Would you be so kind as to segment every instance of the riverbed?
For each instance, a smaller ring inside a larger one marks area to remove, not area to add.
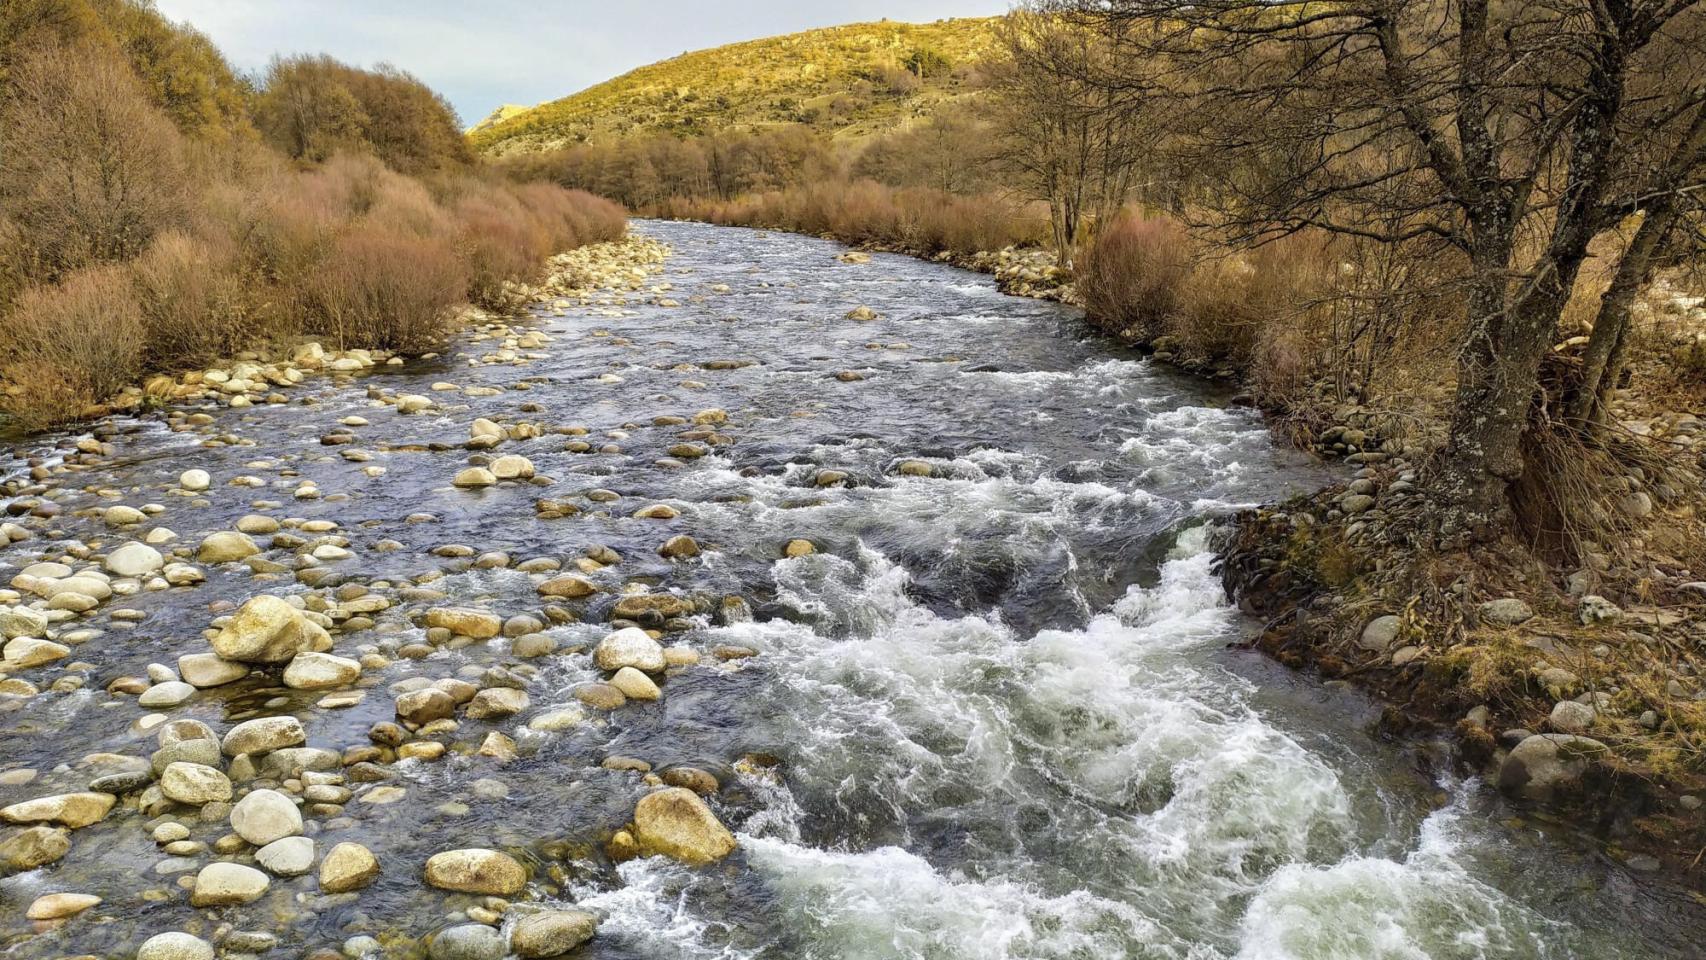
[[[602,920],[577,957],[775,960],[1271,960],[1696,957],[1706,915],[1691,896],[1621,870],[1580,839],[1507,808],[1480,782],[1454,780],[1423,745],[1381,742],[1367,732],[1376,709],[1353,693],[1290,674],[1237,647],[1254,627],[1226,601],[1212,566],[1211,525],[1235,509],[1323,485],[1336,471],[1276,443],[1257,414],[1209,386],[1098,339],[1069,306],[1002,296],[988,277],[895,255],[848,263],[829,241],[706,225],[640,222],[674,251],[645,291],[534,312],[537,349],[466,338],[439,358],[304,382],[285,403],[113,419],[102,430],[109,449],[20,499],[58,508],[23,522],[35,537],[0,549],[0,583],[43,558],[79,567],[158,526],[174,530],[190,564],[202,539],[255,514],[284,521],[282,535],[255,537],[263,563],[203,564],[204,584],[127,592],[52,631],[92,630],[64,661],[14,672],[43,691],[0,707],[0,805],[87,788],[95,753],[145,758],[158,747],[135,696],[105,692],[110,683],[209,649],[203,630],[254,594],[379,595],[389,602],[333,634],[335,654],[364,658],[354,697],[284,688],[273,671],[198,692],[163,713],[222,731],[253,716],[297,716],[311,746],[346,752],[394,717],[395,685],[443,677],[526,690],[526,709],[437,731],[444,757],[386,761],[383,779],[345,784],[352,796],[305,817],[317,850],[358,841],[378,856],[380,878],[355,894],[324,895],[313,876],[273,876],[263,897],[239,906],[192,908],[182,880],[216,858],[255,863],[222,819],[120,808],[73,835],[59,862],[0,880],[0,957],[127,956],[149,935],[179,929],[218,943],[235,931],[263,933],[225,955],[306,956],[319,948],[375,957],[417,957],[434,931],[504,907],[422,884],[422,864],[437,850],[505,849],[531,869],[524,901],[577,906]],[[649,789],[639,768],[704,770],[719,784],[707,802],[739,840],[728,859],[699,868],[658,857],[613,861],[605,846]],[[638,622],[699,659],[659,675],[662,699],[600,711],[576,698],[577,687],[603,679],[588,653],[611,629],[611,602],[637,590],[685,599],[679,612]],[[421,626],[424,610],[450,605],[535,621],[524,657],[515,630],[475,642],[444,642]],[[36,897],[61,890],[96,894],[99,905],[39,930],[23,914]],[[453,487],[462,469],[505,454],[526,457],[536,480]],[[0,477],[59,462],[73,436],[19,442]],[[595,596],[560,602],[540,597],[539,582],[583,560]],[[202,852],[166,855],[152,835],[163,819],[183,823]],[[476,418],[519,429],[490,450],[465,450]],[[164,506],[117,531],[95,509]],[[189,468],[211,475],[205,493],[178,489]],[[426,395],[434,405],[405,417],[394,398]],[[697,553],[664,558],[660,546],[690,536]],[[479,752],[493,732],[512,740],[510,754]]]

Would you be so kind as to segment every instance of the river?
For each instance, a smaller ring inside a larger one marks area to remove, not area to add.
[[[163,503],[156,518],[190,545],[252,513],[338,524],[320,589],[361,586],[397,600],[371,631],[336,633],[337,653],[389,661],[364,673],[365,700],[341,709],[259,677],[202,692],[168,712],[225,729],[244,717],[292,713],[313,745],[345,750],[393,715],[387,687],[410,678],[489,678],[494,667],[526,687],[531,706],[516,718],[462,721],[445,759],[391,765],[395,802],[362,803],[370,782],[336,815],[308,818],[318,847],[356,839],[379,855],[381,880],[359,894],[320,897],[313,876],[274,879],[264,899],[211,911],[191,908],[178,881],[214,855],[165,856],[149,834],[160,821],[126,809],[78,832],[60,863],[0,880],[0,957],[128,956],[158,931],[266,931],[291,958],[370,934],[395,957],[476,902],[421,883],[424,859],[452,846],[506,848],[534,867],[533,899],[577,904],[604,917],[598,935],[575,957],[788,960],[1455,960],[1698,957],[1704,913],[1690,895],[1624,872],[1571,835],[1506,807],[1481,783],[1451,780],[1425,745],[1384,743],[1367,732],[1377,709],[1352,692],[1284,671],[1236,645],[1254,626],[1225,601],[1211,563],[1208,526],[1231,510],[1323,484],[1338,470],[1276,445],[1259,418],[1223,392],[1098,340],[1070,307],[1003,297],[985,277],[896,255],[845,264],[831,242],[730,228],[642,221],[635,228],[672,245],[659,296],[538,314],[552,342],[527,363],[470,364],[497,347],[466,339],[443,357],[355,378],[311,379],[281,405],[210,409],[211,422],[172,432],[159,415],[114,421],[112,455],[58,478],[47,495],[63,510],[35,540],[0,549],[0,580],[79,539],[106,548],[123,541],[83,508]],[[211,565],[205,585],[127,594],[86,619],[103,632],[76,647],[84,688],[9,700],[0,714],[0,771],[35,771],[0,783],[0,805],[85,787],[91,753],[150,754],[134,698],[101,692],[109,681],[208,647],[201,634],[217,611],[259,592],[303,592],[288,572]],[[542,609],[525,558],[575,559],[598,544],[624,559],[591,575],[601,585],[744,599],[670,627],[706,660],[666,678],[660,702],[631,704],[554,733],[528,729],[528,718],[574,705],[574,686],[600,677],[585,652],[609,631],[596,599],[545,630],[557,652],[523,661],[507,638],[399,655],[422,638],[408,586],[511,616]],[[699,869],[658,858],[609,863],[601,847],[646,790],[637,773],[601,765],[611,756],[706,769],[723,782],[711,805],[740,839],[728,860]],[[545,426],[492,452],[526,455],[552,485],[452,489],[474,418]],[[23,907],[54,890],[96,893],[103,903],[55,929],[32,930]],[[425,394],[439,381],[460,385],[432,410],[405,418],[372,398],[384,391]],[[698,410],[728,411],[704,456],[671,456]],[[289,565],[320,540],[309,534],[268,544],[262,557]],[[491,730],[515,738],[518,756],[508,762],[473,752]],[[704,552],[671,562],[655,551],[674,534],[691,534]],[[215,478],[199,499],[171,495],[190,466]],[[509,555],[508,568],[445,555],[446,544]],[[575,504],[573,516],[539,517],[541,496]],[[208,845],[229,829],[179,816]],[[669,521],[630,516],[656,502],[680,511]],[[564,425],[585,425],[585,453],[565,444]],[[321,445],[350,416],[353,445]],[[52,437],[13,451],[53,460]],[[719,660],[717,648],[750,648],[752,658]],[[62,670],[15,671],[48,685]],[[783,558],[796,538],[816,552]],[[292,498],[305,479],[322,495]]]

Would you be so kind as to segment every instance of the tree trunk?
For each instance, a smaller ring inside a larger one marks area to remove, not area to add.
[[[1650,282],[1654,266],[1654,256],[1676,219],[1674,203],[1668,200],[1648,211],[1620,262],[1617,274],[1603,296],[1585,354],[1580,379],[1565,402],[1565,416],[1584,430],[1596,430],[1603,422],[1601,406],[1620,375],[1621,356],[1628,332],[1632,307],[1640,291]]]

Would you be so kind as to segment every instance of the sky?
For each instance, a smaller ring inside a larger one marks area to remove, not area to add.
[[[997,15],[1009,9],[1010,0],[797,0],[483,0],[477,4],[461,0],[155,0],[159,10],[172,20],[188,22],[210,37],[239,70],[261,70],[274,54],[325,53],[363,67],[386,61],[411,72],[447,97],[466,124],[476,123],[501,103],[529,105],[565,96],[639,66],[696,49],[836,24],[884,19],[925,22],[947,17]]]

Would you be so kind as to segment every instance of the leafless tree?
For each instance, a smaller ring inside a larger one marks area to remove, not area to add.
[[[1700,194],[1706,163],[1706,4],[1699,0],[1175,0],[1040,0],[1034,11],[1100,34],[1114,51],[1105,70],[1077,74],[1135,112],[1164,99],[1177,123],[1170,144],[1189,168],[1213,178],[1196,196],[1244,238],[1257,240],[1307,228],[1456,255],[1465,265],[1462,283],[1466,314],[1448,444],[1435,465],[1432,488],[1440,501],[1439,531],[1447,540],[1490,535],[1510,522],[1509,491],[1525,470],[1522,438],[1537,414],[1587,416],[1615,364],[1634,291],[1650,276],[1655,255],[1677,242],[1677,214]],[[1606,302],[1574,401],[1543,394],[1540,370],[1591,244],[1613,229],[1639,222]]]

